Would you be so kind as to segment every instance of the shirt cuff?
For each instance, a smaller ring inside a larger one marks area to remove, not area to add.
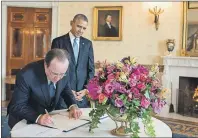
[[[74,106],[78,108],[77,104],[73,104],[67,109],[69,110]]]
[[[39,115],[36,120],[35,123],[37,123],[39,118],[40,118],[41,115]]]

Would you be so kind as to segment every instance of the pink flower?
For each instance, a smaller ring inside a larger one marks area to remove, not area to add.
[[[114,90],[114,88],[112,84],[111,83],[107,83],[105,86],[105,93],[109,98],[111,96]]]
[[[138,85],[137,83],[137,88],[141,90],[141,91],[145,89],[146,87],[144,83],[139,83]]]
[[[162,108],[166,103],[165,101],[161,101],[160,99],[156,99],[153,103],[152,101],[152,105],[153,111],[158,114],[159,114]]]
[[[123,93],[127,93],[127,91],[125,87],[125,86],[122,85],[118,83],[114,83],[114,90],[116,90],[118,92]]]
[[[108,65],[110,66],[107,66],[107,72],[108,74],[112,73],[115,68],[116,67],[112,65]]]
[[[136,86],[137,82],[135,79],[129,78],[129,83],[130,87],[132,87]]]
[[[151,77],[147,77],[146,82],[147,83],[151,83],[152,82],[152,78]]]
[[[130,79],[137,81],[140,79],[140,75],[138,74],[133,73],[130,75]]]
[[[147,98],[143,97],[142,96],[141,102],[141,106],[144,108],[148,108],[148,107],[150,104],[150,102]]]
[[[141,95],[139,90],[137,88],[133,87],[132,89],[131,87],[131,92],[133,93],[134,97],[135,98],[139,99]]]
[[[88,94],[91,99],[95,100],[99,99],[98,98],[99,93],[101,93],[102,89],[96,82],[92,81],[91,83],[91,80],[89,84],[88,82],[87,88],[89,92]]]
[[[146,75],[150,74],[149,73],[149,70],[145,67],[141,65],[137,65],[139,66],[137,67],[140,72]]]
[[[140,77],[140,81],[145,82],[147,78],[147,75],[143,74],[141,74]]]
[[[114,80],[115,78],[114,74],[112,73],[107,76],[108,80]]]
[[[115,106],[120,107],[122,107],[124,105],[123,101],[119,98],[118,97],[115,101]]]

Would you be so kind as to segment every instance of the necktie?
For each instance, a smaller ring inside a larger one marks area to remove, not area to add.
[[[51,101],[54,97],[55,95],[55,90],[54,83],[52,82],[50,82],[49,88],[50,96]]]
[[[73,44],[73,50],[76,63],[77,63],[78,57],[78,51],[79,53],[78,46],[78,42],[77,38],[75,38]]]

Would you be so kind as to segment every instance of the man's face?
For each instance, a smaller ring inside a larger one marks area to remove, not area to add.
[[[54,58],[51,62],[48,68],[45,62],[45,72],[48,79],[54,83],[58,82],[58,81],[64,77],[68,68],[69,63],[67,59],[65,62],[61,62],[56,58]]]
[[[111,22],[112,20],[112,18],[109,14],[106,19],[107,22]]]
[[[71,22],[71,27],[72,27],[71,31],[72,33],[75,37],[79,37],[82,36],[87,27],[88,23],[85,21],[81,19],[77,19],[74,23],[74,21]]]

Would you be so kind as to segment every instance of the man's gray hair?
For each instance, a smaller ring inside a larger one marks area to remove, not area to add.
[[[87,22],[88,22],[88,18],[83,14],[76,14],[73,19],[73,23],[74,22],[77,20],[81,19]]]
[[[65,50],[56,48],[54,49],[53,49],[49,51],[48,52],[45,57],[45,60],[44,58],[46,65],[47,63],[47,67],[49,67],[50,64],[53,59],[56,58],[60,61],[62,62],[66,62],[64,61],[66,60],[70,61],[70,56],[68,52]]]

